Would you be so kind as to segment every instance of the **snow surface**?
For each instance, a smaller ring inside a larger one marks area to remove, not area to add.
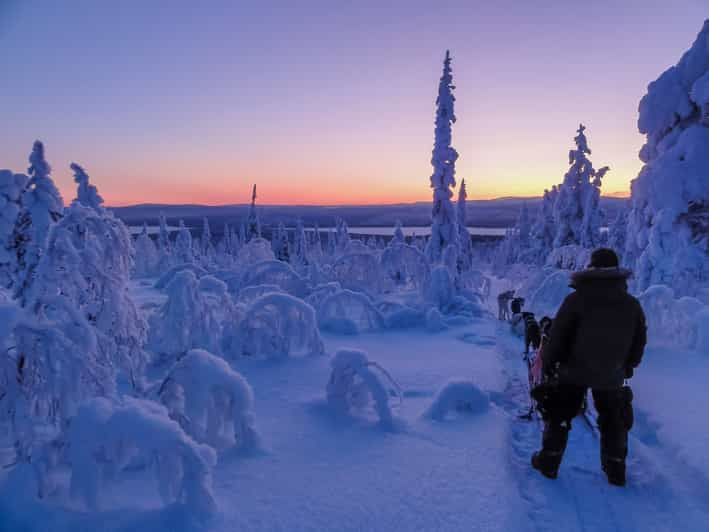
[[[520,421],[516,415],[527,407],[526,372],[521,356],[522,345],[505,324],[486,317],[433,334],[422,329],[376,332],[354,337],[324,334],[325,352],[333,353],[342,348],[362,350],[386,371],[399,386],[402,400],[391,400],[394,425],[382,426],[376,417],[341,415],[327,404],[325,389],[332,372],[331,357],[288,358],[277,361],[239,357],[230,364],[254,389],[253,413],[265,446],[260,452],[221,452],[213,472],[212,491],[219,511],[209,523],[190,520],[178,504],[165,507],[146,470],[128,468],[103,485],[102,509],[91,513],[63,504],[61,494],[45,502],[27,495],[21,483],[0,484],[0,529],[62,532],[77,530],[223,531],[240,530],[493,530],[550,531],[667,530],[704,531],[709,518],[708,429],[701,421],[708,396],[709,357],[700,353],[664,348],[650,349],[633,382],[636,396],[636,425],[630,437],[629,485],[623,490],[608,487],[599,469],[597,440],[581,422],[576,422],[558,481],[545,480],[529,467],[529,456],[539,445],[540,429],[537,423]],[[475,415],[454,415],[439,423],[425,417],[436,397],[452,381],[475,382],[475,398],[487,397]],[[164,296],[149,286],[137,284],[131,289],[144,303],[164,301]],[[505,283],[494,280],[494,288],[505,287]]]

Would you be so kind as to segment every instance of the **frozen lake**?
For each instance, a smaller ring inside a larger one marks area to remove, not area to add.
[[[348,227],[348,233],[355,235],[391,236],[394,231],[394,227],[372,227],[364,226],[362,227]],[[507,228],[495,227],[467,227],[472,236],[494,236],[503,237]],[[428,236],[431,232],[431,226],[409,226],[402,228],[405,236]],[[139,234],[142,230],[142,226],[130,226],[130,230],[132,234]],[[148,226],[148,232],[151,234],[156,234],[160,231],[158,226]],[[335,227],[320,227],[320,232],[325,232],[334,231]],[[212,227],[212,234],[218,234],[219,228]],[[167,230],[174,231],[179,228],[175,226],[169,226]],[[287,230],[291,231],[296,228],[288,226]],[[306,228],[306,231],[312,231],[314,228]]]

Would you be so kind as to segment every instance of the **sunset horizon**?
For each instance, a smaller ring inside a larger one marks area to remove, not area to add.
[[[601,186],[605,195],[629,195],[629,184],[643,166],[637,154],[644,141],[637,128],[637,105],[653,75],[671,65],[696,32],[702,5],[691,3],[681,12],[662,5],[632,2],[613,8],[587,5],[588,17],[580,19],[553,6],[533,7],[506,1],[494,6],[475,6],[456,1],[431,11],[425,4],[407,4],[406,9],[368,4],[336,10],[315,2],[297,9],[278,1],[268,9],[253,3],[224,4],[219,17],[188,3],[175,2],[170,10],[128,2],[119,9],[86,2],[59,5],[12,2],[0,4],[0,42],[7,48],[24,41],[28,30],[33,36],[28,45],[0,58],[6,76],[4,126],[0,133],[0,166],[24,172],[33,140],[43,140],[59,191],[68,202],[75,194],[69,163],[77,162],[87,170],[108,204],[169,203],[230,204],[248,200],[250,183],[258,183],[261,201],[274,204],[385,204],[429,200],[436,90],[446,49],[451,50],[457,121],[453,127],[453,146],[458,150],[457,180],[466,179],[471,200],[510,196],[538,196],[563,180],[578,123],[585,123],[595,165],[611,167]],[[593,33],[598,23],[608,27],[603,39],[588,43],[577,58],[578,35]],[[255,49],[253,42],[266,31],[270,39]],[[580,62],[576,75],[567,75],[568,65]],[[511,27],[509,5],[515,8]],[[625,37],[630,28],[638,38]]]

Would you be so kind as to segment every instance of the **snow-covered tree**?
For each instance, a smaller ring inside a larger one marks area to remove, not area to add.
[[[531,230],[530,241],[530,253],[532,257],[532,262],[542,265],[553,248],[556,231],[554,219],[554,206],[558,192],[557,187],[553,186],[551,190],[545,189],[537,217]]]
[[[608,235],[607,246],[617,252],[618,257],[622,257],[624,252],[627,226],[627,210],[624,208],[619,209],[615,219],[609,228]]]
[[[437,101],[434,148],[431,162],[434,170],[430,180],[430,185],[433,190],[432,233],[427,249],[427,256],[432,263],[444,261],[447,248],[452,249],[447,253],[457,255],[458,237],[455,213],[451,198],[453,194],[451,188],[456,187],[455,174],[455,164],[459,154],[452,146],[452,125],[456,120],[454,108],[453,83],[450,52],[447,50],[444,62],[443,74],[440,80]]]
[[[231,228],[230,247],[230,252],[233,257],[237,256],[241,247],[244,243],[236,229],[237,228]]]
[[[557,230],[554,242],[554,247],[561,247],[567,245],[579,245],[589,248],[596,246],[600,238],[600,221],[599,204],[601,180],[610,168],[604,167],[596,171],[591,162],[587,157],[591,152],[584,132],[586,128],[581,124],[574,139],[577,148],[569,151],[569,160],[570,168],[564,176],[564,181],[559,188],[559,193],[554,206],[554,220],[557,226]]]
[[[261,238],[261,231],[260,222],[256,206],[256,184],[254,184],[252,191],[252,198],[247,221],[247,226],[245,230],[245,237],[244,242],[247,242],[254,238]]]
[[[272,246],[276,259],[281,261],[288,262],[290,261],[288,233],[283,223],[281,221],[273,238]]]
[[[134,247],[135,248],[134,277],[150,277],[158,274],[159,259],[158,252],[154,243],[148,232],[147,222],[145,223],[141,232],[136,239]]]
[[[337,250],[337,227],[333,230],[329,230],[327,235],[326,250],[327,254],[332,257],[336,254]]]
[[[343,219],[338,218],[336,221],[336,227],[335,238],[336,252],[340,254],[344,253],[346,251],[350,244],[351,239],[350,238],[346,221]]]
[[[194,262],[194,255],[191,232],[185,225],[183,220],[180,219],[178,233],[175,242],[174,254],[178,263],[186,264],[190,264]]]
[[[27,302],[27,289],[33,283],[37,267],[47,246],[47,241],[51,227],[61,218],[64,206],[63,201],[50,175],[51,167],[45,160],[43,143],[36,140],[29,158],[30,166],[28,170],[30,178],[21,198],[22,207],[13,232],[14,247],[17,259],[17,275],[14,287],[15,296],[23,307]]]
[[[164,213],[160,213],[159,220],[159,231],[157,241],[158,264],[157,268],[159,272],[164,272],[170,269],[173,265],[174,260],[172,247],[169,235],[169,231],[166,219]]]
[[[458,232],[459,234],[459,248],[458,267],[459,271],[464,271],[472,268],[472,256],[473,252],[471,236],[467,227],[467,208],[466,204],[467,198],[467,191],[465,179],[463,179],[460,186],[456,211]]]
[[[291,254],[290,259],[296,270],[303,270],[309,264],[308,255],[308,246],[304,226],[302,220],[298,218],[296,226],[294,237],[293,253]]]
[[[77,201],[85,206],[96,209],[100,209],[103,203],[103,199],[98,193],[97,188],[89,183],[89,177],[83,168],[76,163],[73,163],[69,166],[74,173],[74,179],[78,186]]]
[[[673,288],[677,296],[694,295],[709,285],[709,162],[709,20],[707,20],[694,43],[675,66],[670,67],[656,80],[649,84],[647,93],[640,101],[638,127],[640,132],[646,135],[646,142],[640,152],[640,158],[645,164],[638,176],[631,184],[631,198],[632,206],[628,221],[625,262],[635,268],[636,289],[642,290],[654,284],[666,284]]]
[[[389,245],[402,244],[406,243],[401,220],[396,221],[395,229],[393,234],[393,238],[390,240]]]
[[[190,269],[177,272],[167,287],[167,301],[159,311],[151,317],[148,345],[155,352],[164,357],[177,358],[193,348],[202,348],[214,353],[220,354],[219,340],[221,333],[221,328],[215,312],[199,289],[199,281]]]
[[[202,235],[200,241],[200,247],[201,255],[203,259],[207,264],[213,261],[215,254],[209,222],[207,217],[203,217],[203,224]]]
[[[310,245],[309,252],[309,256],[316,262],[320,261],[322,257],[323,253],[321,237],[319,227],[317,223],[316,223],[313,229],[313,233]]]
[[[17,256],[13,234],[14,228],[21,210],[21,197],[29,178],[23,174],[16,174],[9,170],[0,170],[0,287],[10,288],[13,280],[13,274],[17,268]]]

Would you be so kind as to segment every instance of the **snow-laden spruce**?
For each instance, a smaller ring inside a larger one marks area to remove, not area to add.
[[[557,226],[554,244],[555,248],[567,245],[579,245],[586,248],[595,248],[600,241],[600,232],[601,218],[599,210],[599,204],[601,181],[609,169],[607,166],[596,170],[587,156],[591,153],[585,133],[585,126],[581,124],[574,139],[577,148],[569,151],[569,161],[570,167],[564,177],[564,181],[559,187],[558,195],[554,204],[554,220]]]
[[[471,381],[463,380],[451,380],[441,389],[437,393],[432,403],[425,412],[424,416],[437,421],[443,421],[448,415],[459,413],[479,414],[487,411],[489,404],[489,396]]]
[[[205,443],[216,449],[231,447],[242,449],[252,449],[259,446],[259,437],[254,427],[253,402],[253,391],[242,375],[231,369],[228,363],[204,350],[194,349],[187,353],[170,372],[160,387],[159,398],[168,409],[170,417],[179,423],[185,432],[198,442]]]
[[[101,209],[104,200],[99,194],[97,188],[93,185],[89,183],[89,176],[81,166],[76,163],[73,163],[69,166],[74,173],[74,179],[78,186],[77,198],[76,201],[87,207],[89,207],[97,210]]]
[[[431,162],[434,170],[430,180],[430,185],[433,191],[432,230],[426,253],[431,263],[444,261],[455,266],[457,261],[458,232],[454,207],[451,200],[453,194],[451,188],[456,187],[455,172],[455,164],[459,155],[452,145],[452,124],[456,122],[454,111],[455,98],[453,94],[453,83],[450,52],[447,50],[444,62],[443,73],[439,84],[435,125],[434,147]]]
[[[179,227],[174,247],[174,256],[178,263],[183,264],[190,264],[194,262],[194,252],[192,240],[192,236],[189,229],[185,225],[184,220],[179,220]]]
[[[368,417],[372,411],[384,427],[392,427],[394,419],[392,411],[392,401],[397,400],[401,403],[402,395],[399,387],[389,373],[376,363],[369,360],[365,352],[358,350],[343,350],[338,351],[331,361],[332,371],[326,389],[327,404],[339,415],[354,415]]]
[[[646,164],[631,184],[632,207],[628,221],[625,262],[635,267],[635,288],[640,291],[654,284],[665,284],[672,287],[678,295],[691,295],[699,293],[709,303],[709,154],[709,128],[707,95],[709,80],[709,20],[707,20],[692,47],[683,55],[678,64],[668,69],[656,80],[649,84],[647,93],[639,103],[638,130],[646,136],[646,142],[640,152],[640,158]]]
[[[61,218],[64,207],[63,201],[50,175],[52,169],[45,159],[44,146],[41,141],[35,141],[32,152],[29,157],[30,166],[28,172],[30,178],[22,194],[21,201],[22,209],[17,219],[12,238],[15,246],[17,272],[14,287],[14,294],[20,301],[23,306],[27,303],[27,290],[33,282],[37,267],[43,252],[46,247],[51,227]]]
[[[471,236],[467,227],[467,208],[466,204],[467,198],[467,191],[465,179],[463,179],[460,185],[457,205],[456,210],[458,234],[459,251],[458,262],[458,272],[466,271],[472,268],[473,256],[473,249]]]
[[[256,205],[257,194],[256,191],[256,183],[253,187],[250,207],[246,224],[244,237],[241,241],[245,243],[257,238],[261,238],[261,227]]]
[[[152,239],[148,233],[147,222],[143,227],[134,244],[135,252],[135,256],[133,272],[133,276],[139,278],[152,277],[159,273],[160,260],[157,249]]]
[[[148,338],[148,346],[154,352],[169,359],[177,358],[194,348],[202,348],[215,353],[220,353],[220,342],[221,326],[215,312],[199,289],[199,281],[192,270],[181,270],[176,272],[167,286],[167,301],[150,319],[150,326]]]
[[[120,403],[99,398],[83,403],[69,430],[69,449],[71,468],[71,494],[92,510],[100,509],[105,489],[104,484],[132,463],[144,463],[152,470],[160,496],[165,504],[178,503],[194,516],[207,517],[217,510],[212,491],[212,470],[216,462],[216,455],[212,447],[194,442],[176,422],[169,418],[165,407],[152,401],[126,397]]]
[[[20,199],[29,179],[26,175],[13,173],[12,171],[3,169],[0,173],[0,287],[10,288],[17,270],[17,263],[18,257],[15,247],[15,241],[13,237],[16,222],[22,208]]]
[[[556,228],[554,220],[554,206],[558,194],[558,190],[555,184],[550,190],[545,189],[540,207],[535,221],[531,229],[530,240],[530,251],[529,253],[530,261],[535,264],[544,264],[548,255],[553,248],[556,232]]]

